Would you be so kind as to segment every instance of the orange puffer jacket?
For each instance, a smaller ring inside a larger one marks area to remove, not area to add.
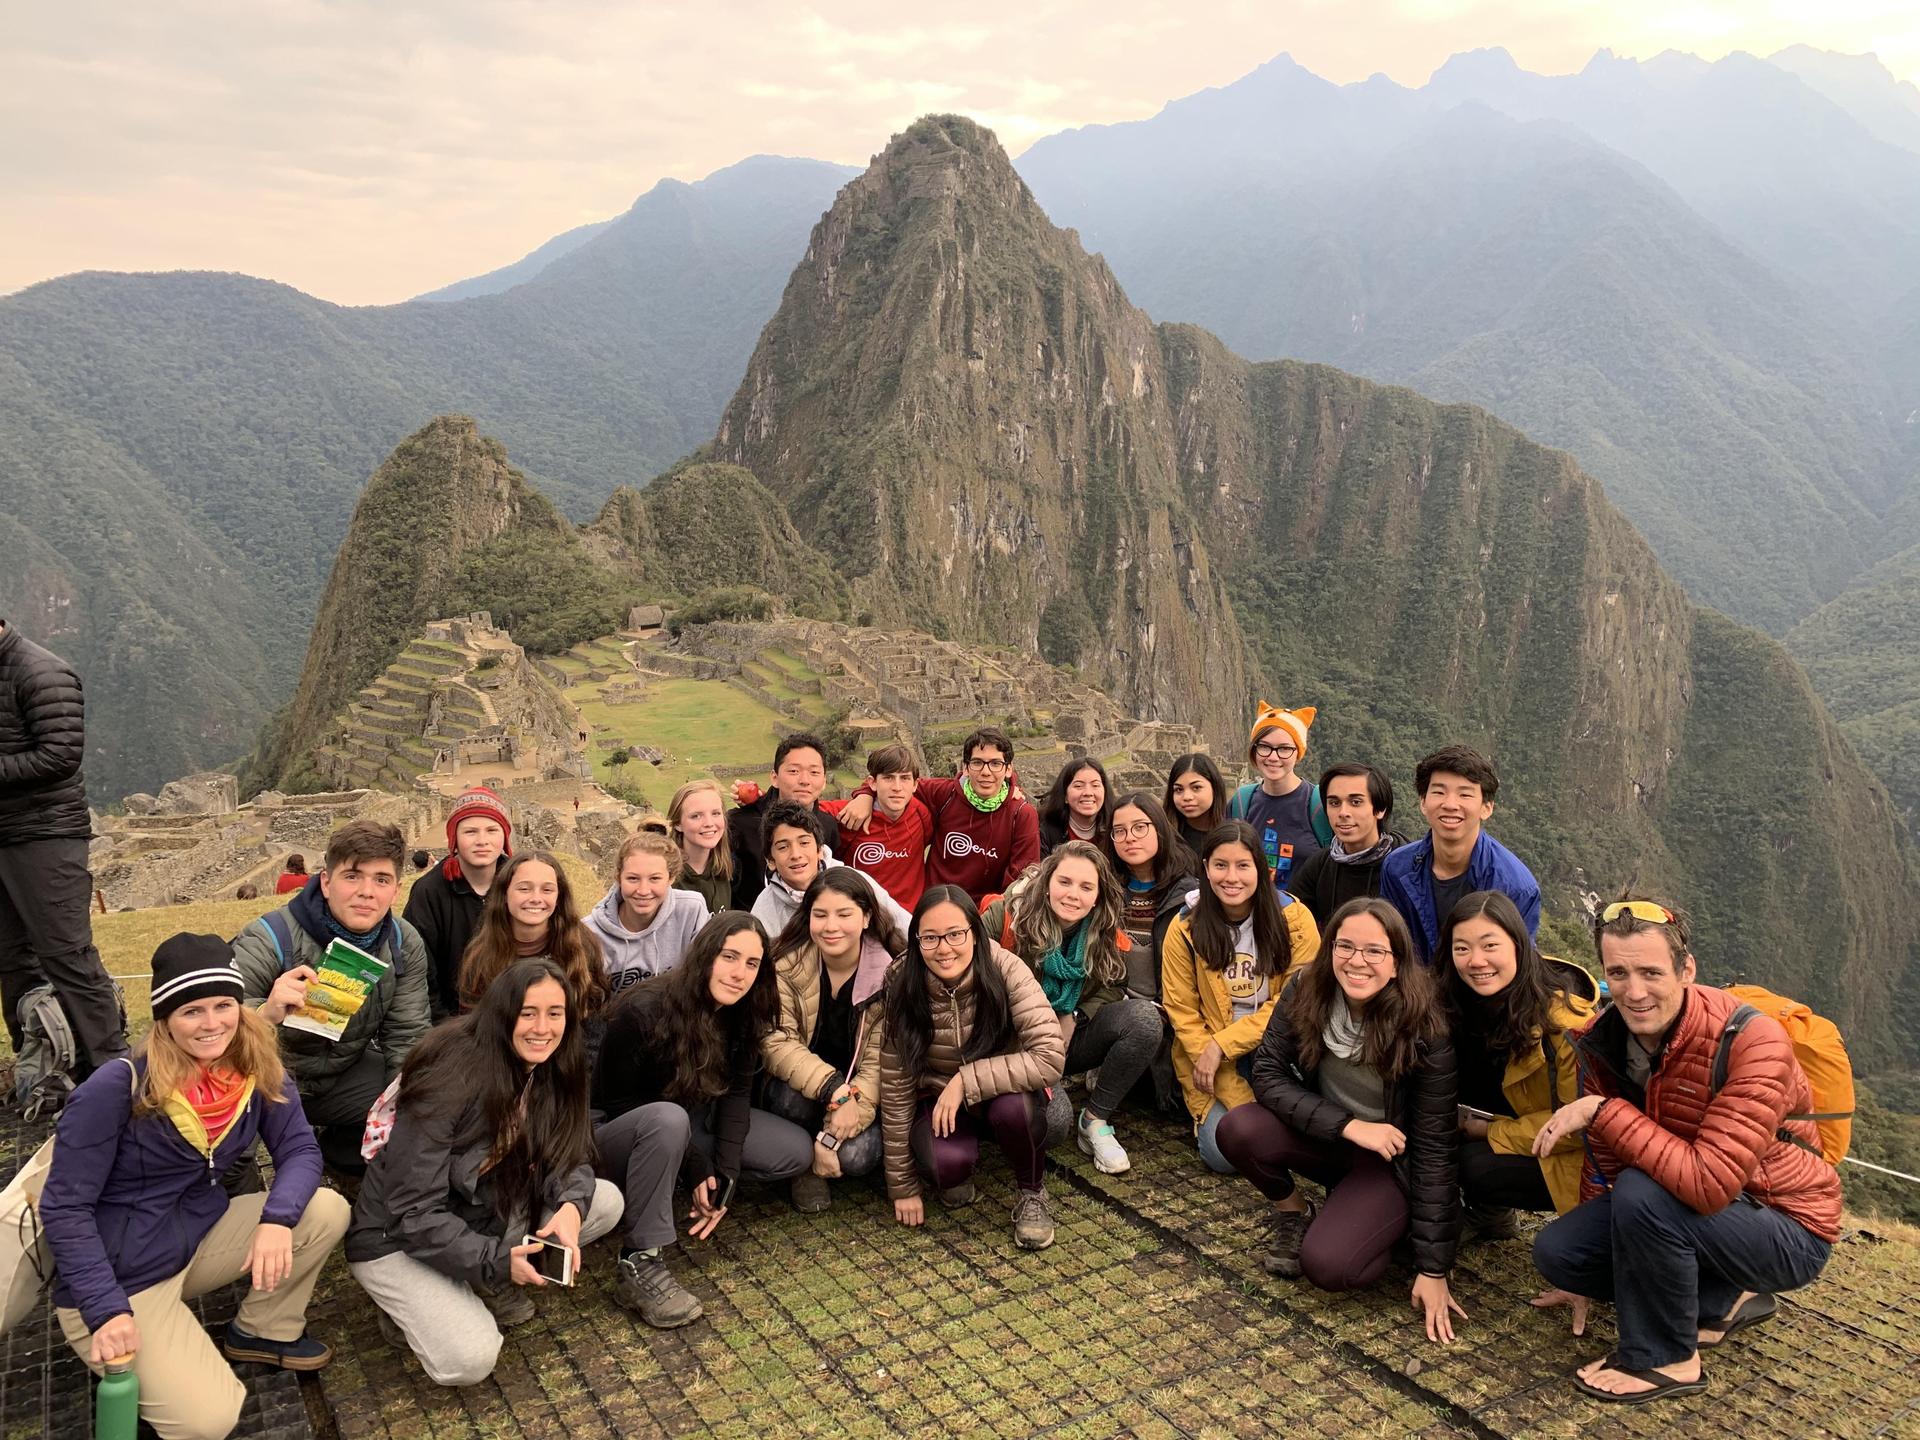
[[[1579,1043],[1582,1092],[1607,1096],[1588,1129],[1588,1146],[1598,1170],[1583,1176],[1582,1199],[1592,1198],[1624,1168],[1640,1169],[1699,1214],[1716,1213],[1744,1193],[1787,1215],[1829,1244],[1840,1234],[1841,1186],[1836,1169],[1818,1155],[1778,1137],[1786,1115],[1813,1109],[1811,1088],[1779,1023],[1763,1015],[1748,1024],[1732,1045],[1726,1083],[1717,1096],[1709,1097],[1712,1067],[1721,1033],[1740,1002],[1726,991],[1694,984],[1687,988],[1681,1012],[1654,1061],[1643,1106],[1633,1104],[1625,1067],[1626,1045],[1635,1043],[1617,1010],[1609,1007],[1582,1033]],[[1812,1122],[1793,1122],[1786,1129],[1818,1149],[1818,1134]]]

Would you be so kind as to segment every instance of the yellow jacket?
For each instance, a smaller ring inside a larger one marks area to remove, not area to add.
[[[1598,1004],[1597,983],[1583,968],[1547,956],[1555,981],[1565,987],[1570,1004],[1553,1008],[1550,1019],[1560,1032],[1542,1039],[1537,1034],[1534,1043],[1507,1061],[1501,1088],[1515,1115],[1490,1123],[1486,1137],[1493,1152],[1512,1155],[1530,1155],[1534,1139],[1554,1110],[1579,1097],[1574,1035],[1592,1019]],[[1583,1155],[1582,1136],[1573,1133],[1539,1162],[1557,1213],[1565,1213],[1578,1203]],[[1547,1059],[1549,1051],[1554,1061],[1550,1071]]]
[[[1320,944],[1319,931],[1307,906],[1282,891],[1280,895],[1292,953],[1268,980],[1268,1000],[1254,1011],[1236,1022],[1225,978],[1195,955],[1190,934],[1190,909],[1175,917],[1168,928],[1161,950],[1162,1004],[1174,1031],[1170,1057],[1196,1128],[1216,1101],[1229,1108],[1255,1100],[1250,1086],[1236,1068],[1236,1062],[1256,1049],[1289,973],[1312,962]],[[1200,1090],[1192,1081],[1193,1064],[1209,1041],[1218,1042],[1226,1058],[1216,1073],[1212,1094]]]

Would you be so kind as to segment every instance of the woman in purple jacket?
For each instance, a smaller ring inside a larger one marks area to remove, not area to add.
[[[320,1189],[321,1156],[292,1079],[281,1066],[274,1029],[242,1003],[243,984],[229,944],[214,936],[179,934],[162,943],[153,956],[152,1029],[134,1059],[104,1064],[73,1093],[62,1117],[38,1215],[54,1258],[56,1314],[68,1341],[95,1372],[130,1361],[140,1385],[140,1416],[165,1440],[219,1440],[235,1426],[245,1393],[227,1358],[309,1371],[327,1364],[332,1350],[305,1333],[305,1309],[323,1262],[346,1228],[350,1208],[338,1193]],[[248,1275],[252,1286],[217,1347],[186,1302]],[[219,1180],[263,1139],[275,1164],[272,1189],[229,1200]]]

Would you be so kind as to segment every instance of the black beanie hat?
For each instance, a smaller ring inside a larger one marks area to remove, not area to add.
[[[222,995],[241,1000],[245,994],[231,944],[218,936],[180,933],[162,942],[153,954],[152,967],[151,1009],[155,1020],[163,1020],[175,1010],[193,1001]]]

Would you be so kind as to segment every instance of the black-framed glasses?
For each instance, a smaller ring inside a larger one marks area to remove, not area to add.
[[[972,930],[963,928],[952,931],[939,933],[922,933],[917,937],[919,947],[923,953],[931,954],[943,950],[962,951],[972,939]]]
[[[1384,946],[1360,946],[1349,940],[1341,939],[1335,941],[1332,947],[1333,956],[1340,959],[1350,959],[1357,955],[1363,958],[1370,964],[1376,965],[1384,963],[1392,959],[1392,950]]]
[[[1296,756],[1298,752],[1295,747],[1288,745],[1277,745],[1261,742],[1254,746],[1256,755],[1269,758],[1288,758]]]
[[[984,773],[999,773],[1008,770],[1008,762],[1002,759],[991,759],[971,758],[966,763],[966,768]]]

